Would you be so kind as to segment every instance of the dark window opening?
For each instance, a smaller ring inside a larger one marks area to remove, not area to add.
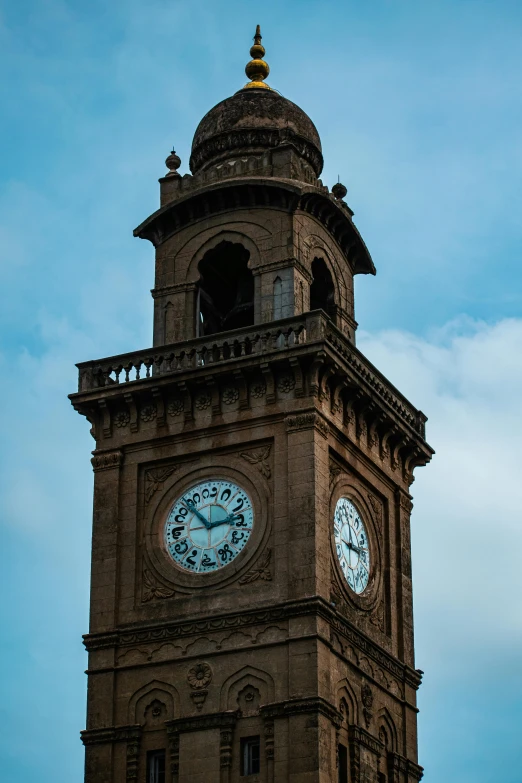
[[[315,258],[312,264],[312,271],[313,281],[310,288],[310,310],[322,309],[333,319],[335,315],[335,289],[331,273],[323,259]]]
[[[338,744],[338,783],[348,783],[348,758],[347,747],[342,744]]]
[[[147,775],[146,779],[147,783],[165,783],[166,779],[165,770],[165,763],[166,757],[165,750],[148,751],[147,758]]]
[[[249,253],[242,245],[223,241],[215,248],[207,252],[199,264],[200,278],[197,296],[198,300],[197,315],[198,321],[197,336],[208,335],[253,325],[254,321],[254,279],[251,271],[248,267]]]
[[[386,776],[384,773],[380,772],[379,774],[378,772],[378,783],[386,783]]]
[[[260,736],[241,739],[241,775],[244,776],[256,774],[260,773]]]

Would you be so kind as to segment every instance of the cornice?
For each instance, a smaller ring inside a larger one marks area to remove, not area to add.
[[[375,754],[380,755],[384,749],[384,745],[366,730],[359,726],[354,725],[350,725],[348,730],[349,734],[349,738],[352,743],[364,746],[366,748]]]
[[[425,441],[425,417],[370,363],[320,310],[288,319],[170,345],[79,364],[79,392],[70,396],[73,406],[92,422],[99,449],[113,437],[114,446],[124,445],[126,450],[141,439],[149,437],[153,425],[156,438],[168,430],[167,425],[178,416],[183,418],[185,434],[198,426],[198,415],[203,400],[211,413],[211,421],[205,420],[205,428],[221,423],[220,414],[228,409],[231,388],[242,411],[255,410],[256,417],[269,413],[270,403],[280,400],[289,428],[306,426],[303,408],[310,410],[310,422],[327,438],[329,429],[342,438],[346,435],[398,482],[412,482],[414,467],[428,463],[434,452]],[[266,408],[252,402],[259,395],[264,398]],[[116,467],[101,460],[94,466],[101,468]],[[128,438],[129,431],[140,435]],[[260,369],[264,379],[259,382]]]
[[[257,176],[233,178],[200,187],[161,207],[134,230],[134,236],[150,240],[156,248],[183,228],[202,219],[207,219],[210,215],[225,212],[233,212],[239,209],[276,209],[291,213],[301,211],[315,217],[327,230],[337,243],[355,274],[375,274],[376,270],[367,247],[352,220],[351,213],[323,188],[282,178]]]
[[[321,697],[313,697],[294,699],[268,704],[261,707],[261,714],[266,718],[271,719],[301,714],[321,714],[338,727],[342,725],[343,718],[342,714],[326,700]]]
[[[215,713],[188,717],[167,721],[165,723],[168,733],[188,732],[218,728],[222,729],[233,728],[237,721],[238,715],[238,711],[227,711]]]
[[[226,629],[242,628],[248,626],[276,622],[304,616],[316,615],[325,620],[339,633],[396,678],[407,683],[414,688],[418,688],[421,680],[420,674],[380,647],[369,637],[357,628],[346,618],[342,616],[323,598],[317,596],[272,606],[215,616],[209,618],[193,617],[174,622],[129,628],[122,628],[110,633],[87,634],[83,636],[85,647],[89,652],[110,647],[122,647],[174,639]]]
[[[117,742],[126,742],[139,740],[142,732],[142,727],[139,723],[134,725],[114,726],[108,727],[87,729],[80,732],[82,742],[85,746],[89,745],[102,744]]]

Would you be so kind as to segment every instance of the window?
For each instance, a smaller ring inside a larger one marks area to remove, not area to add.
[[[260,773],[260,736],[241,739],[241,775],[244,776],[256,774]]]
[[[147,775],[146,779],[147,783],[166,783],[165,768],[165,750],[155,750],[157,751],[152,751],[147,754]]]
[[[380,772],[379,774],[378,772],[378,783],[386,783],[386,776],[384,773]]]
[[[339,744],[338,747],[338,783],[348,783],[348,759],[347,748],[345,745]]]

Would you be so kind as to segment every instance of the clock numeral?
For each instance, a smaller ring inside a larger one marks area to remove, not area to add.
[[[223,547],[218,549],[218,554],[222,562],[225,563],[230,562],[233,558],[235,554],[234,550],[230,548],[230,546],[227,542]]]
[[[176,554],[180,555],[184,555],[187,551],[189,547],[188,540],[185,538],[180,541],[173,546],[174,550]]]
[[[230,488],[225,488],[221,494],[220,499],[220,500],[225,503],[229,500],[232,493],[231,492]]]
[[[201,564],[200,568],[207,570],[216,568],[218,564],[216,559],[214,549],[205,550],[201,560]]]

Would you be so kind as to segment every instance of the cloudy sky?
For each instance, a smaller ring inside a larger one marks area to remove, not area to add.
[[[426,673],[419,697],[420,758],[427,783],[519,783],[522,779],[522,567],[522,481],[520,473],[522,358],[522,5],[519,0],[266,0],[257,11],[241,0],[19,0],[0,3],[0,298],[2,397],[1,505],[2,541],[0,560],[2,595],[0,777],[29,783],[80,781],[84,756],[77,734],[84,725],[86,659],[80,639],[87,625],[92,478],[88,424],[70,409],[66,394],[76,389],[75,362],[145,347],[151,343],[153,254],[150,244],[132,238],[132,229],[158,205],[157,178],[165,172],[163,160],[174,143],[186,170],[193,131],[206,110],[242,86],[254,24],[262,23],[272,85],[311,114],[323,139],[326,184],[344,181],[355,218],[376,263],[378,276],[358,278],[356,292],[359,346],[428,417],[428,438],[437,453],[433,463],[416,474],[413,530],[417,663]]]

